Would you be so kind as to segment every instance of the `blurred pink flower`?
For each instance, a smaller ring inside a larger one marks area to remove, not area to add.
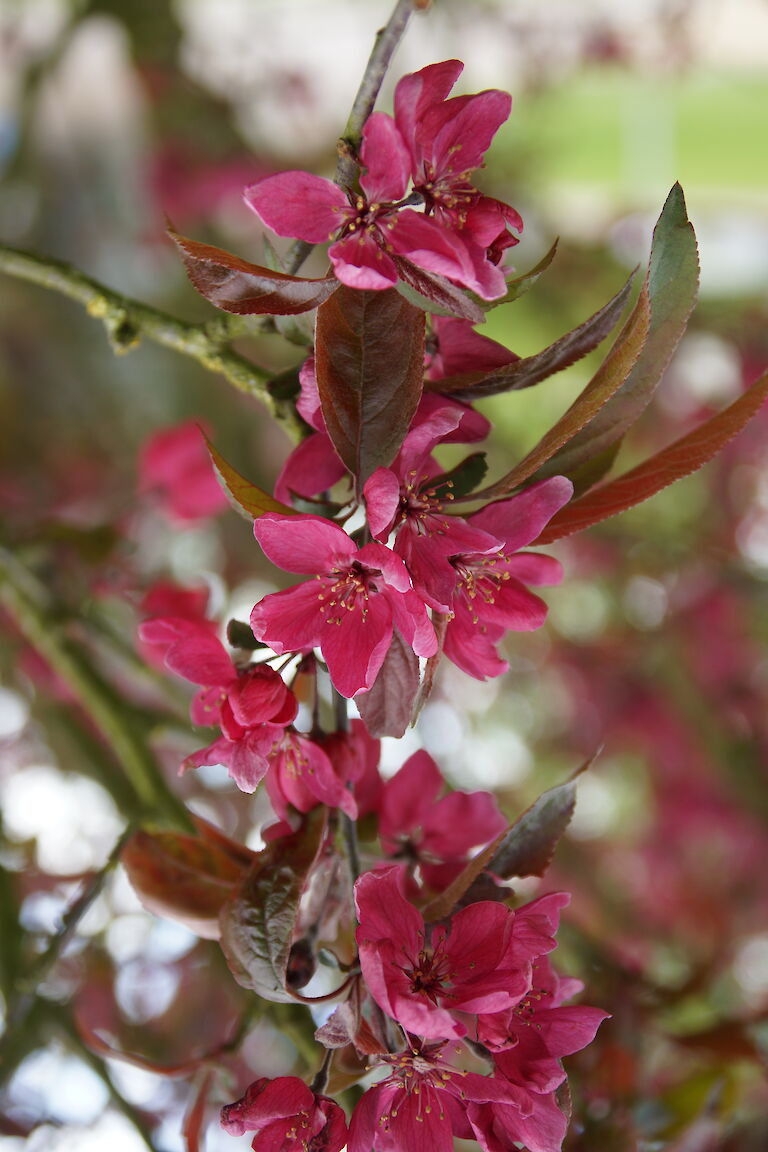
[[[172,519],[186,522],[203,519],[216,514],[227,506],[227,500],[215,476],[200,426],[194,421],[188,421],[178,425],[160,430],[148,438],[141,451],[139,463],[139,486],[142,493],[151,493],[164,513]]]

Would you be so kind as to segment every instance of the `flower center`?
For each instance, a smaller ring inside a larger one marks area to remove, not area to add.
[[[388,204],[368,203],[364,196],[357,196],[353,204],[347,209],[343,209],[345,219],[335,236],[338,241],[353,236],[376,235],[377,240],[383,240],[380,229],[384,222],[382,218],[391,212],[392,205]]]
[[[428,487],[429,481],[428,475],[412,470],[407,476],[401,488],[400,503],[396,524],[407,520],[420,535],[435,534],[444,534],[448,528],[447,521],[438,518],[443,509],[444,502],[452,500],[454,495],[449,491],[442,492],[439,496],[435,487]],[[451,488],[452,482],[447,480],[445,488]]]
[[[423,183],[414,186],[422,196],[425,204],[425,214],[430,215],[442,210],[454,216],[454,223],[461,227],[465,226],[468,210],[479,194],[469,182],[470,170],[438,176],[431,165],[425,164]]]
[[[490,605],[494,604],[502,584],[510,579],[510,573],[502,567],[510,558],[501,551],[487,556],[459,556],[452,558],[451,562],[458,573],[458,583],[457,590],[462,591],[471,603],[479,598],[485,603]],[[473,616],[474,622],[478,622],[477,616]]]
[[[316,577],[322,582],[322,590],[318,595],[320,607],[325,623],[340,625],[348,612],[355,612],[359,607],[364,621],[368,613],[368,604],[371,594],[375,594],[379,591],[374,577],[382,574],[377,570],[365,568],[356,560],[349,568],[337,568],[332,570],[331,577],[323,576]]]
[[[450,975],[447,959],[445,955],[442,940],[434,949],[424,948],[419,952],[412,968],[403,968],[404,975],[409,979],[412,993],[425,995],[433,1004],[437,1005],[438,997],[445,994]]]

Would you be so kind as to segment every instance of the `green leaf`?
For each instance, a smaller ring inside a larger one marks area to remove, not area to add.
[[[218,479],[233,508],[240,514],[251,520],[258,518],[267,513],[277,513],[287,515],[295,515],[295,510],[279,501],[248,481],[221,456],[211,443],[206,439],[207,447]]]
[[[487,865],[487,869],[503,879],[530,876],[542,876],[551,862],[558,842],[570,821],[575,807],[577,779],[594,761],[594,755],[581,766],[571,778],[562,784],[546,791],[528,808],[506,834]]]
[[[291,276],[275,270],[253,264],[214,246],[198,242],[182,236],[169,228],[167,232],[178,248],[190,280],[197,291],[218,308],[240,315],[293,315],[315,309],[339,287],[335,276],[313,279]]]
[[[388,466],[398,453],[417,407],[422,391],[425,336],[425,315],[392,289],[380,291],[360,291],[343,285],[318,309],[315,348],[317,382],[325,425],[337,452],[360,488],[378,466]]]
[[[609,354],[592,379],[571,406],[523,460],[503,477],[480,492],[473,493],[472,499],[484,498],[491,499],[506,495],[534,475],[538,478],[544,478],[544,465],[588,423],[625,381],[640,353],[648,332],[650,312],[647,294],[642,294],[616,340]]]
[[[647,338],[630,373],[584,428],[570,439],[533,478],[537,480],[556,474],[570,476],[594,457],[601,455],[620,440],[650,402],[684,332],[697,297],[699,268],[695,234],[688,218],[682,189],[677,183],[670,192],[654,232],[648,272],[636,310],[651,309]]]
[[[648,499],[677,480],[692,473],[713,458],[746,424],[761,406],[768,395],[768,372],[752,385],[738,400],[703,424],[625,474],[573,501],[555,515],[533,544],[545,544],[585,529]]]
[[[600,344],[615,326],[628,299],[633,279],[631,276],[619,293],[596,313],[574,329],[537,354],[516,360],[489,373],[484,371],[469,372],[427,383],[427,389],[471,402],[481,397],[530,387],[559,372],[585,356]]]
[[[246,651],[254,651],[268,647],[265,643],[256,639],[249,624],[235,618],[228,620],[226,632],[228,645]]]
[[[225,905],[220,916],[221,944],[230,969],[238,983],[270,1002],[285,1003],[297,999],[290,990],[287,973],[301,899],[324,839],[326,816],[324,807],[318,807],[304,817],[301,827],[295,832],[272,842],[261,852],[236,897]]]
[[[559,237],[554,242],[549,250],[541,260],[529,271],[507,282],[507,293],[499,299],[481,302],[481,307],[486,311],[505,303],[509,303],[518,299],[528,291],[538,280],[551,264],[556,254],[559,242]]]
[[[428,486],[445,499],[454,499],[472,492],[483,479],[487,472],[486,452],[478,452],[470,455],[449,471],[433,478]]]

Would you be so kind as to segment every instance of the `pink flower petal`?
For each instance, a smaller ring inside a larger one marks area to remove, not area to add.
[[[487,90],[478,94],[457,97],[434,105],[426,112],[421,130],[422,137],[431,141],[430,158],[439,178],[472,170],[480,166],[484,155],[498,129],[510,116],[512,101],[510,94],[499,90]]]
[[[382,290],[390,288],[398,281],[397,267],[380,244],[378,229],[373,236],[367,231],[354,233],[335,243],[330,248],[328,254],[338,279],[347,286],[364,290]]]
[[[443,779],[431,756],[424,751],[418,751],[408,758],[401,768],[384,786],[380,810],[379,832],[385,852],[396,853],[400,841],[410,839],[409,834],[415,832],[428,816],[443,784]]]
[[[312,243],[322,243],[330,239],[339,228],[350,211],[349,203],[340,188],[329,180],[301,171],[288,171],[268,177],[246,188],[244,194],[245,203],[278,235],[297,238]]]
[[[388,233],[388,238],[394,250],[425,270],[437,273],[466,286],[468,279],[475,280],[474,269],[465,244],[457,234],[443,228],[433,220],[407,207],[398,213],[393,226]]]
[[[359,182],[370,202],[397,201],[403,197],[408,186],[411,166],[409,152],[393,119],[383,112],[374,112],[368,119],[364,127],[360,157],[365,171]]]
[[[422,395],[413,424],[428,418],[437,407],[443,407],[446,403],[455,407],[459,414],[459,420],[455,432],[446,434],[444,443],[471,443],[481,441],[487,437],[491,430],[490,422],[480,413],[476,411],[469,406],[435,393],[426,392]],[[442,319],[435,316],[433,323]]]
[[[291,722],[295,717],[298,705],[294,697],[277,672],[266,665],[252,670],[240,677],[229,693],[229,702],[236,720],[245,727],[249,727],[272,720],[277,716],[287,715],[286,724]]]
[[[444,101],[451,91],[463,69],[463,62],[456,60],[448,60],[443,62],[432,64],[414,73],[404,76],[397,84],[394,97],[395,119],[402,136],[411,149],[414,161],[419,162],[419,152],[416,142],[425,113],[431,105]]]
[[[347,568],[357,551],[354,543],[341,528],[329,521],[317,516],[267,514],[254,521],[254,534],[268,558],[279,567],[287,571],[304,574],[330,573],[337,567]]]
[[[496,624],[505,630],[518,631],[532,631],[538,629],[545,621],[548,611],[546,603],[513,578],[499,585],[492,600],[485,600],[481,603],[475,602],[473,608],[483,622],[491,625]]]
[[[167,650],[165,660],[166,666],[189,681],[204,686],[227,685],[237,676],[231,660],[220,641],[209,632],[197,629],[191,635],[179,637]]]
[[[359,549],[357,556],[359,563],[369,569],[380,571],[389,587],[400,592],[407,592],[411,587],[410,576],[401,558],[389,548],[378,542],[373,542]]]
[[[454,792],[444,797],[432,807],[423,823],[423,836],[421,848],[424,854],[443,861],[461,860],[474,848],[486,844],[503,831],[507,823],[498,808],[494,797],[488,792]]]
[[[348,698],[371,688],[381,667],[392,637],[392,611],[387,597],[378,594],[370,597],[367,604],[366,618],[362,619],[362,607],[358,604],[350,611],[344,611],[339,623],[329,622],[324,624],[320,640],[320,646],[333,684],[342,695]]]
[[[266,727],[263,731],[249,731],[239,740],[231,742],[231,747],[226,764],[230,776],[241,791],[250,794],[254,792],[265,776],[269,766],[268,753],[273,739]]]
[[[281,1077],[271,1081],[265,1077],[253,1082],[241,1099],[223,1108],[221,1115],[221,1124],[232,1136],[240,1136],[246,1132],[255,1130],[276,1119],[291,1116],[312,1106],[313,1100],[311,1090],[298,1077]]]
[[[509,499],[490,504],[470,517],[471,523],[504,540],[506,550],[514,551],[534,541],[554,514],[570,500],[573,490],[572,483],[567,478],[558,476],[532,485],[520,494]]]
[[[296,403],[297,410],[304,420],[317,431],[325,431],[325,425],[322,414],[316,375],[314,355],[307,358],[299,371],[300,395]]]
[[[430,379],[437,381],[442,377],[473,371],[490,371],[516,361],[519,357],[505,346],[474,331],[471,321],[447,317],[433,317],[433,324],[438,340],[438,353],[431,362],[428,374]],[[477,439],[483,439],[487,433]]]
[[[366,482],[363,489],[368,525],[374,538],[386,541],[399,506],[400,496],[400,481],[391,469],[380,467],[375,470]]]
[[[403,897],[404,868],[398,865],[390,865],[362,875],[355,883],[354,896],[358,919],[360,926],[357,932],[358,940],[375,942],[393,936],[409,951],[414,948],[418,951],[420,936],[424,927],[422,915]]]
[[[269,594],[254,606],[250,618],[250,623],[255,636],[269,645],[277,653],[309,651],[319,644],[324,624],[319,597],[327,583],[313,580],[276,593]]]
[[[508,668],[508,664],[498,656],[494,646],[503,638],[505,629],[497,625],[479,625],[474,622],[468,610],[459,603],[455,608],[455,615],[448,625],[444,641],[444,653],[447,658],[470,676],[482,680],[503,674]]]
[[[327,433],[318,432],[310,435],[293,450],[286,461],[276,482],[274,492],[276,498],[284,503],[291,504],[293,494],[312,498],[331,488],[348,474],[345,466],[339,458]]]
[[[428,658],[435,654],[438,645],[436,633],[427,612],[426,605],[416,591],[412,589],[399,596],[389,597],[392,605],[394,623],[404,638],[410,645],[417,656]]]
[[[526,584],[531,584],[535,586],[550,586],[558,584],[562,581],[564,574],[563,568],[559,561],[548,555],[523,552],[519,552],[511,556],[504,566],[506,571],[516,579]]]

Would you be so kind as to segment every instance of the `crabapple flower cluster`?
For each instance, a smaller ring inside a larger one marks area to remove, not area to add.
[[[291,282],[290,292],[309,293],[322,284],[314,344],[298,371],[296,407],[309,432],[289,456],[271,496],[249,485],[255,539],[275,567],[305,579],[260,599],[227,648],[190,594],[148,596],[140,637],[147,656],[198,687],[190,707],[193,723],[216,729],[213,739],[185,759],[181,770],[220,763],[244,793],[263,783],[276,819],[261,831],[265,846],[232,899],[223,894],[218,924],[225,954],[236,979],[268,1000],[310,1002],[319,951],[337,965],[338,986],[316,999],[335,1002],[313,1035],[325,1057],[311,1087],[297,1076],[259,1077],[221,1115],[222,1125],[235,1136],[252,1131],[254,1151],[449,1152],[455,1137],[475,1140],[487,1152],[558,1152],[567,1126],[555,1095],[566,1077],[560,1060],[588,1044],[606,1014],[596,1008],[564,1006],[581,985],[557,975],[549,962],[566,893],[549,893],[513,909],[509,878],[541,873],[559,834],[544,825],[524,835],[535,844],[529,861],[490,792],[451,790],[427,751],[415,751],[388,780],[380,773],[380,736],[401,736],[428,692],[443,657],[477,680],[498,676],[508,668],[497,647],[508,633],[538,629],[548,608],[531,589],[562,580],[559,561],[527,549],[572,497],[572,481],[558,474],[477,492],[485,471],[484,453],[473,452],[447,472],[440,458],[443,445],[478,445],[490,433],[489,421],[467,402],[460,385],[468,375],[510,370],[519,358],[472,328],[477,305],[462,289],[490,301],[507,291],[501,258],[523,225],[514,209],[477,191],[469,179],[510,109],[510,97],[498,91],[448,98],[463,66],[448,60],[402,78],[395,91],[394,116],[372,113],[361,136],[359,189],[347,189],[299,171],[270,176],[246,190],[247,202],[278,234],[316,243],[329,239],[335,280]],[[335,1052],[366,1086],[349,1119],[326,1091]],[[426,315],[392,287],[418,278],[458,306],[459,315]],[[210,850],[226,856],[227,877],[243,858],[218,839]],[[250,267],[228,257],[218,286]],[[323,727],[330,681],[336,728]],[[353,698],[362,717],[348,721],[346,700]]]
[[[297,170],[267,177],[246,189],[246,202],[275,233],[318,244],[331,239],[329,254],[337,279],[352,288],[378,290],[389,288],[398,280],[404,262],[439,275],[490,300],[504,295],[507,283],[498,264],[505,250],[519,241],[510,228],[522,231],[522,219],[512,207],[476,191],[469,178],[479,165],[496,132],[509,116],[512,97],[498,90],[448,99],[463,68],[461,61],[448,60],[402,78],[396,87],[394,118],[377,111],[365,123],[359,159],[363,170],[359,190],[343,189],[328,180]]]

